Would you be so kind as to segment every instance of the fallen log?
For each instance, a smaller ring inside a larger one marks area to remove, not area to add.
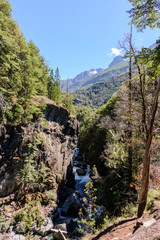
[[[53,233],[54,231],[53,235],[55,239],[60,240],[67,240],[65,236],[63,235],[65,234],[69,234],[65,231],[63,231],[59,229],[52,229]]]
[[[68,234],[66,235],[70,234],[66,231],[65,231],[58,229],[50,229],[51,233],[52,232],[58,233],[59,231],[63,234]]]

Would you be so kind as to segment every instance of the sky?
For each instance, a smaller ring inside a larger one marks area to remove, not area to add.
[[[130,21],[127,11],[131,8],[131,4],[126,0],[46,0],[9,0],[12,8],[12,16],[18,23],[27,41],[32,40],[40,50],[40,54],[46,59],[48,66],[54,70],[58,67],[60,72],[61,80],[74,77],[81,72],[95,68],[107,68],[110,63],[116,55],[120,54],[118,47],[118,41],[124,39],[124,35],[130,31],[129,21]],[[148,27],[143,33],[139,33],[133,28],[133,37],[134,45],[139,49],[143,46],[148,47],[154,43],[159,38],[160,34],[159,29],[151,30]]]

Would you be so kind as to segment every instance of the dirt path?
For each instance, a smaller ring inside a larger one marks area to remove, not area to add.
[[[84,240],[127,240],[132,236],[133,230],[134,227],[137,220],[136,218],[131,218],[129,219],[125,219],[116,223],[112,225],[95,235],[89,238],[84,238]]]
[[[130,238],[132,234],[133,230],[133,226],[134,227],[137,220],[136,218],[133,218],[129,219],[123,220],[116,224],[109,227],[103,231],[101,232],[96,236],[91,239],[93,240],[126,240]]]

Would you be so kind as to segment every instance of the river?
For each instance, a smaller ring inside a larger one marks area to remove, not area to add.
[[[66,226],[67,231],[73,233],[70,235],[74,236],[74,232],[77,227],[78,227],[77,223],[78,219],[78,213],[80,208],[82,208],[83,202],[83,197],[86,196],[84,192],[85,188],[85,185],[89,182],[90,178],[90,165],[89,165],[82,161],[79,161],[79,150],[80,149],[76,148],[73,157],[73,172],[75,180],[75,190],[72,190],[71,194],[69,195],[62,205],[62,206],[57,209],[57,216],[55,222],[54,220],[54,224],[59,226],[61,225]],[[102,210],[101,206],[97,206],[97,210],[98,210],[97,216],[101,214]]]

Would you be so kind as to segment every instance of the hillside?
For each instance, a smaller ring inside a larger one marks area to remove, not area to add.
[[[74,99],[74,103],[75,105],[80,103],[81,105],[93,107],[97,107],[101,106],[107,102],[114,92],[116,92],[124,81],[125,81],[128,75],[128,73],[124,73],[117,76],[113,77],[110,78],[105,81],[96,83],[85,89],[84,88],[78,91],[76,91],[73,93]]]
[[[73,79],[72,80],[68,80],[68,90],[69,92],[73,92],[79,90],[83,89],[81,88],[86,88],[91,85],[95,83],[106,81],[106,80],[124,73],[128,70],[128,62],[126,61],[122,62],[119,62],[121,63],[115,65],[100,72],[91,76],[86,77],[81,79],[77,78],[79,75]],[[62,85],[63,81],[62,80],[61,86],[62,90],[66,91],[66,85]]]
[[[125,60],[121,57],[123,56],[118,55],[118,57],[117,55],[109,65],[108,68],[112,67],[124,61]]]
[[[67,79],[62,81],[61,84],[61,89],[64,91],[69,90],[70,92],[70,86],[77,83],[81,80],[87,78],[89,78],[103,71],[103,69],[101,68],[97,68],[99,69],[91,69],[87,71],[82,72],[76,76],[77,77]]]

